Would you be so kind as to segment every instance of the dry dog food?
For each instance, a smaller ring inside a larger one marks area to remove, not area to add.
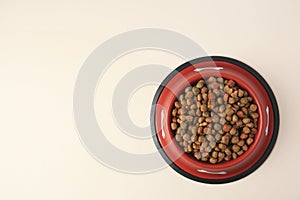
[[[212,76],[206,79],[202,79],[192,86],[186,87],[175,102],[171,115],[171,122],[170,126],[174,133],[175,139],[185,152],[191,154],[198,160],[214,164],[235,159],[245,153],[254,141],[257,130],[257,125],[259,116],[258,111],[258,106],[254,103],[253,99],[248,92],[237,85],[234,80],[229,80],[219,77]]]

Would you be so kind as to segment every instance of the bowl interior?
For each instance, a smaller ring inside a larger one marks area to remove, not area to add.
[[[174,75],[167,83],[164,87],[158,99],[155,109],[155,120],[156,132],[160,145],[170,160],[178,167],[187,173],[200,178],[209,179],[222,179],[232,177],[244,172],[256,163],[264,153],[269,144],[273,134],[274,116],[272,105],[269,96],[259,81],[250,73],[246,70],[235,64],[223,61],[205,61],[203,62],[195,63],[188,65]],[[177,97],[182,91],[186,87],[200,79],[205,78],[210,76],[219,76],[236,81],[239,86],[247,90],[258,106],[259,113],[258,130],[254,142],[247,151],[236,159],[215,164],[211,164],[198,161],[194,158],[183,152],[175,140],[173,133],[170,127],[171,115],[173,104]]]

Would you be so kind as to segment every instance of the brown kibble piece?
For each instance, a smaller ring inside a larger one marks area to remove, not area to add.
[[[202,94],[203,103],[206,103],[208,99],[208,95],[205,93]]]
[[[192,104],[190,107],[190,109],[195,110],[197,108],[196,104]]]
[[[236,159],[237,158],[237,154],[235,153],[233,153],[232,156],[233,159]]]
[[[202,143],[205,141],[205,137],[203,136],[199,136],[198,139],[199,142]]]
[[[250,133],[250,130],[247,126],[243,128],[243,132],[247,134]]]
[[[183,141],[183,146],[186,147],[188,146],[188,142],[187,141]]]
[[[186,141],[190,140],[190,135],[188,134],[184,134],[183,137],[184,140]]]
[[[214,124],[214,129],[218,131],[222,129],[222,126],[219,124]]]
[[[218,152],[214,151],[212,153],[212,157],[215,158],[219,157],[218,156]]]
[[[213,149],[218,152],[220,151],[220,148],[217,146]]]
[[[248,150],[248,146],[247,145],[243,145],[242,148],[242,150],[247,151]]]
[[[238,111],[237,114],[238,117],[243,118],[244,116],[244,112],[242,111]]]
[[[203,87],[201,90],[202,95],[203,93],[207,93],[208,89],[207,87]]]
[[[207,122],[201,122],[203,123],[199,124],[199,126],[203,126],[203,127],[207,126]]]
[[[202,153],[202,158],[207,158],[209,155],[209,153],[205,152]]]
[[[197,141],[197,139],[198,139],[196,135],[192,135],[191,138],[192,143],[193,142]]]
[[[188,115],[187,117],[186,115],[186,121],[188,122],[192,122],[193,120],[193,116]]]
[[[177,108],[176,108],[172,110],[172,116],[176,116],[177,114],[177,110],[178,112]]]
[[[229,161],[231,159],[231,155],[227,155],[224,159],[227,161]]]
[[[202,157],[201,160],[202,161],[206,162],[208,159],[207,157]],[[206,154],[205,153],[205,155],[206,155]],[[202,156],[203,156],[203,155],[202,154]]]
[[[249,122],[251,123],[246,124],[247,127],[252,128],[254,127],[254,123],[253,122]]]
[[[232,88],[233,87],[235,86],[235,82],[233,80],[229,80],[227,84],[228,86]]]
[[[194,88],[193,86],[192,91],[194,94],[194,95],[198,95],[200,92],[199,88],[195,87]]]
[[[196,152],[195,151],[194,156],[198,161],[201,157],[201,156],[200,152]]]
[[[205,118],[204,117],[200,117],[198,120],[199,124],[200,123],[204,122]]]
[[[209,145],[211,148],[215,148],[216,146],[216,142],[215,141],[211,141],[210,140]]]
[[[232,118],[232,122],[237,122],[238,120],[238,116],[237,115],[233,115]]]
[[[202,113],[203,117],[209,117],[209,112],[206,111]]]
[[[215,89],[219,87],[219,84],[216,82],[214,82],[210,84],[210,88],[213,89]]]
[[[217,123],[219,120],[219,116],[217,115],[213,115],[212,118],[212,122]]]
[[[235,99],[231,97],[229,97],[228,102],[230,104],[234,104],[235,103]]]
[[[178,134],[176,134],[175,139],[175,140],[179,142],[182,141],[182,137]]]
[[[222,87],[224,86],[220,85],[220,89],[219,88],[215,89],[213,89],[213,93],[217,96],[221,96],[223,93],[223,91],[221,90],[219,90],[224,88]]]
[[[180,108],[180,104],[177,100],[175,103],[175,106],[177,109]]]
[[[222,137],[221,142],[226,145],[228,145],[230,139],[228,135],[226,135]]]
[[[232,150],[235,152],[237,152],[241,149],[240,148],[239,146],[235,144],[235,145],[232,146]]]
[[[240,120],[236,122],[236,127],[239,128],[243,125],[243,122]]]
[[[198,134],[202,134],[203,132],[203,127],[201,126],[199,126],[197,132]]]
[[[251,104],[249,109],[251,110],[249,111],[255,112],[257,109],[257,105],[253,104]]]
[[[238,91],[238,97],[243,97],[244,93],[244,91],[240,89]]]
[[[238,91],[235,90],[232,94],[231,92],[231,97],[235,98],[233,99],[238,99]]]
[[[182,123],[181,122],[180,127],[182,130],[186,130],[188,126],[188,124],[186,123]]]
[[[197,100],[198,102],[202,100],[202,98],[201,94],[198,94],[197,96]]]
[[[205,147],[205,151],[207,152],[211,152],[212,148],[210,146],[206,146],[208,147]]]
[[[211,122],[211,118],[210,117],[206,117],[205,120],[208,124],[209,123]]]
[[[185,88],[185,92],[187,93],[187,92],[191,91],[192,88],[189,86]]]
[[[253,138],[248,138],[246,141],[247,145],[251,145],[253,142],[254,141]]]
[[[195,143],[192,143],[192,146],[195,152],[196,151],[200,149],[200,144],[197,144],[197,143],[200,143],[196,141]],[[197,142],[197,143],[196,142]]]
[[[259,113],[251,113],[250,115],[253,119],[257,119],[259,115],[257,114]]]
[[[212,83],[212,82],[216,82],[217,79],[214,77],[212,76],[208,78],[207,81],[207,82]]]
[[[206,138],[208,141],[214,141],[215,140],[214,136],[210,134],[211,135],[207,135]]]
[[[257,129],[256,128],[252,128],[251,130],[251,134],[256,134],[257,133]]]
[[[200,80],[196,85],[197,88],[201,89],[204,85],[204,81]]]
[[[251,119],[250,121],[250,118],[245,118],[242,120],[244,124],[246,124],[250,123]]]
[[[233,138],[232,136],[231,143],[234,144],[235,144],[239,142],[239,140],[238,136],[234,136]]]
[[[228,94],[224,94],[223,98],[224,102],[227,102],[229,98],[229,95]]]
[[[219,122],[220,124],[224,125],[226,123],[226,119],[222,117]]]
[[[231,152],[229,148],[226,148],[224,152],[227,154],[225,155],[231,155],[232,152]]]
[[[223,104],[219,106],[219,112],[222,113],[224,112],[226,108],[225,109],[225,104],[224,106]]]
[[[241,140],[242,139],[245,139],[249,136],[247,134],[243,133],[240,135]]]
[[[231,129],[231,125],[225,124],[224,123],[223,130],[225,132],[229,132]]]
[[[222,77],[218,77],[217,80],[218,83],[222,83],[223,85],[224,79]]]
[[[237,152],[238,156],[242,155],[244,152],[245,151],[241,150]]]
[[[202,104],[200,108],[201,111],[203,112],[207,111],[207,106],[204,104]]]
[[[244,140],[240,140],[237,144],[238,145],[241,147],[242,146],[246,143],[245,142]]]
[[[223,98],[219,97],[217,98],[217,102],[219,105],[223,104]]]
[[[219,141],[220,140],[222,136],[220,134],[216,134],[215,137],[216,141]]]
[[[219,159],[223,159],[225,156],[226,155],[222,152],[219,152],[218,155]]]
[[[194,96],[192,95],[194,95],[192,91],[188,91],[185,96],[186,98],[190,98]]]
[[[212,157],[212,159],[211,157],[209,161],[211,161],[209,162],[213,164],[217,163],[217,159]]]
[[[196,136],[197,132],[197,127],[195,126],[191,126],[193,127],[189,130],[193,133],[192,134]]]
[[[229,109],[226,113],[226,115],[231,116],[234,114],[234,110],[233,109]]]
[[[245,114],[246,115],[250,114],[249,113],[248,109],[246,107],[242,107],[241,109]]]
[[[173,122],[172,124],[171,122],[171,128],[172,130],[176,130],[177,128],[177,124]]]
[[[226,149],[226,145],[221,143],[217,146],[222,150],[225,150]]]
[[[244,97],[240,99],[240,101],[243,105],[244,104],[248,103],[248,98]]]
[[[232,127],[230,131],[231,136],[232,135],[235,135],[237,131],[235,127]]]
[[[193,104],[193,99],[192,98],[188,98],[186,101],[186,104],[189,106]]]

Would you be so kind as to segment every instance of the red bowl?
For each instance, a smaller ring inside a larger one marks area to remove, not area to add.
[[[279,126],[279,113],[277,103],[274,95],[271,89],[261,75],[249,66],[239,61],[225,57],[211,56],[213,57],[201,57],[183,64],[168,75],[156,92],[152,105],[151,118],[151,127],[154,134],[153,139],[159,151],[168,164],[176,171],[186,177],[196,181],[207,183],[225,183],[241,179],[256,170],[266,159],[271,152],[273,148],[277,138]],[[200,79],[205,78],[210,76],[219,76],[236,81],[238,85],[247,90],[253,98],[258,107],[260,116],[258,124],[258,130],[254,142],[245,153],[234,160],[226,161],[216,164],[211,164],[199,161],[187,154],[182,150],[174,139],[174,135],[170,127],[172,109],[177,96],[181,93],[183,89],[191,84],[196,82]]]

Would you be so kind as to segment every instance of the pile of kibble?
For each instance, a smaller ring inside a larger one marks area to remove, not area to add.
[[[246,152],[254,141],[257,130],[257,125],[259,116],[258,111],[258,106],[254,103],[253,99],[248,92],[237,85],[234,80],[229,80],[219,77],[211,77],[200,80],[195,84],[185,88],[174,103],[174,107],[171,114],[171,128],[175,134],[175,139],[185,152],[191,154],[198,160],[214,164],[234,159]]]

